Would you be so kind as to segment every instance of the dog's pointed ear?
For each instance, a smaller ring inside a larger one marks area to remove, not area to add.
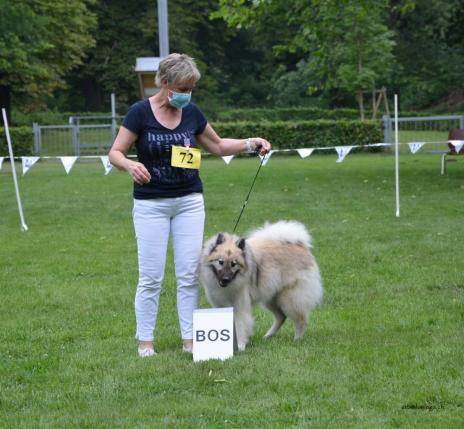
[[[238,241],[237,246],[243,251],[245,248],[246,242],[245,238],[242,238]]]
[[[224,234],[220,233],[217,236],[216,242],[216,246],[222,244],[225,240]]]

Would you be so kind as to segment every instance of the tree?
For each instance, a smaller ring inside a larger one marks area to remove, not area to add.
[[[82,63],[67,80],[69,89],[58,91],[63,109],[78,111],[88,110],[93,111],[102,111],[109,103],[111,93],[115,93],[117,97],[117,104],[127,106],[138,92],[136,75],[134,69],[136,57],[149,57],[158,56],[156,1],[150,2],[143,0],[97,0],[90,8],[97,18],[97,24],[91,33],[95,42]]]
[[[0,26],[2,30],[0,34],[0,105],[9,111],[12,98],[22,109],[29,110],[44,102],[44,97],[52,94],[53,90],[64,85],[64,77],[70,70],[81,62],[87,48],[93,45],[94,41],[88,32],[95,23],[95,17],[89,11],[87,6],[92,0],[56,0],[52,3],[39,0],[0,0]]]
[[[260,35],[273,34],[275,29],[281,35],[280,40],[274,39],[273,49],[276,56],[281,56],[285,53],[296,56],[300,76],[305,76],[300,70],[305,62],[311,73],[306,73],[306,90],[311,94],[324,90],[339,89],[356,95],[363,117],[363,90],[370,89],[387,82],[393,65],[392,49],[394,45],[393,34],[386,25],[388,1],[384,0],[359,0],[355,1],[339,0],[295,0],[290,3],[284,0],[220,0],[220,10],[214,15],[225,19],[230,26],[239,26],[256,27]]]
[[[96,43],[94,48],[90,49],[84,62],[68,79],[69,89],[58,91],[63,109],[101,111],[108,108],[109,93],[116,93],[118,110],[122,112],[139,98],[138,83],[134,68],[136,58],[146,56],[159,56],[158,39],[158,23],[156,2],[148,2],[144,0],[99,0],[91,7],[98,20],[98,25],[93,33]],[[217,0],[169,0],[168,7],[170,52],[183,52],[195,57],[203,77],[194,92],[194,100],[199,102],[208,115],[212,116],[216,110],[231,103],[245,102],[252,104],[254,100],[267,97],[267,84],[258,85],[252,81],[261,66],[262,51],[256,43],[250,31],[230,29],[222,20],[210,20],[208,16],[217,9]]]
[[[157,7],[157,1],[148,2],[144,0],[97,0],[91,9],[97,16],[98,24],[94,31],[96,43],[83,63],[69,80],[71,90],[64,92],[73,96],[65,98],[65,103],[69,108],[77,110],[101,111],[107,108],[110,93],[116,93],[118,109],[122,111],[139,98],[138,83],[134,68],[137,57],[156,57],[160,56],[158,43],[159,41]],[[203,71],[207,67],[203,59],[208,53],[217,51],[217,47],[224,39],[223,32],[214,33],[209,27],[209,21],[205,18],[212,9],[213,0],[199,0],[193,3],[188,0],[170,0],[168,4],[169,36],[170,51],[187,53],[197,59]],[[215,83],[207,77],[201,81],[201,88],[209,87]],[[205,46],[200,43],[199,38],[205,39]]]
[[[463,82],[464,70],[464,10],[461,0],[391,0],[392,6],[390,14],[389,27],[396,32],[397,45],[394,51],[399,67],[395,69],[393,76],[397,89],[401,94],[402,107],[410,109],[418,109],[431,106],[437,103],[441,98],[446,99],[448,95],[463,103],[464,99],[464,86]],[[460,106],[453,103],[447,106],[451,110]]]
[[[393,32],[389,31],[385,23],[387,16],[387,1],[371,0],[350,1],[328,0],[323,2],[313,1],[316,26],[314,31],[309,30],[306,39],[310,48],[316,48],[310,56],[310,68],[317,72],[323,86],[330,88],[338,88],[356,94],[362,121],[364,118],[364,92],[369,89],[373,94],[376,89],[388,81],[394,62],[392,51],[394,46]]]

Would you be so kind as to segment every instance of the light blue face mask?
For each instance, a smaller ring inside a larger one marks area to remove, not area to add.
[[[181,109],[185,107],[190,103],[191,99],[191,92],[185,92],[187,93],[171,91],[172,95],[170,97],[168,93],[168,99],[171,105],[176,108]]]

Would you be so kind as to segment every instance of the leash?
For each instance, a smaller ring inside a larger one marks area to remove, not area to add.
[[[263,162],[267,154],[263,156],[262,157],[258,169],[255,175],[252,183],[247,196],[243,205],[242,206],[241,211],[235,224],[233,231],[234,234],[238,225],[242,215],[247,204],[253,188],[257,177],[263,164]]]

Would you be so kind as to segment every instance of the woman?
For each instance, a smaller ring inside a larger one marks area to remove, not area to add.
[[[268,153],[272,145],[263,138],[235,139],[219,137],[196,105],[190,102],[191,93],[200,77],[195,61],[187,55],[174,53],[167,56],[160,63],[155,82],[160,91],[148,99],[136,103],[129,109],[109,154],[110,162],[119,169],[127,171],[134,182],[134,198],[133,217],[138,249],[139,279],[135,298],[136,336],[139,342],[138,352],[141,357],[154,356],[154,333],[160,293],[164,272],[168,241],[170,234],[173,242],[177,292],[177,306],[184,352],[191,352],[193,341],[192,322],[194,309],[198,306],[198,267],[202,244],[205,215],[201,181],[199,175],[199,145],[212,154],[221,156],[235,154],[246,150],[257,151],[262,155]],[[139,161],[128,159],[127,154],[134,143]]]

